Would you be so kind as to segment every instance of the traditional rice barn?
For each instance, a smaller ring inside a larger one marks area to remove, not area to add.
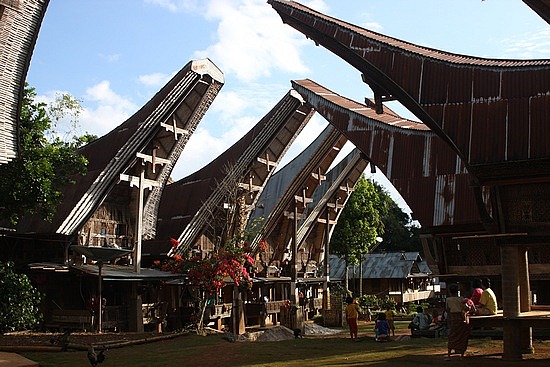
[[[326,259],[328,242],[341,211],[359,178],[367,165],[357,150],[352,152],[331,169],[327,171],[345,141],[337,131],[329,125],[305,150],[274,175],[270,180],[251,215],[252,220],[263,218],[260,229],[252,242],[257,263],[258,277],[264,281],[257,284],[259,294],[267,296],[267,308],[275,313],[280,308],[276,304],[284,300],[297,304],[301,302],[306,316],[312,316],[322,309],[328,309],[328,263]],[[306,195],[306,205],[304,205],[304,187],[308,187],[313,185],[310,196]],[[284,285],[282,292],[269,286],[269,282]],[[293,218],[296,209],[299,213],[295,222]]]
[[[1,239],[2,257],[23,264],[33,263],[33,270],[39,274],[42,285],[50,281],[47,270],[58,269],[50,263],[68,265],[70,270],[84,276],[95,275],[85,266],[94,259],[87,259],[76,253],[71,254],[71,245],[133,249],[134,257],[120,259],[117,264],[126,265],[124,269],[112,269],[119,275],[110,277],[112,281],[129,280],[117,284],[115,300],[126,300],[119,306],[129,308],[132,315],[126,327],[132,330],[141,330],[143,326],[141,314],[141,287],[150,280],[158,281],[159,273],[152,275],[147,271],[141,275],[141,237],[154,237],[160,197],[175,164],[191,135],[221,88],[224,82],[223,74],[209,59],[190,61],[145,105],[125,122],[106,135],[81,148],[79,152],[89,160],[87,175],[74,177],[75,184],[68,184],[63,190],[63,200],[59,206],[52,222],[47,222],[37,215],[27,217],[21,220],[14,232],[7,232]],[[85,308],[86,297],[82,296],[66,301],[68,306]],[[137,276],[123,277],[129,266]],[[80,292],[68,292],[60,294],[65,297],[77,296]],[[173,277],[165,272],[165,278]],[[52,300],[59,304],[60,299]]]

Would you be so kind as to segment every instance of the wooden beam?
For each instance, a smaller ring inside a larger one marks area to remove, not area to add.
[[[168,131],[172,131],[174,134],[174,139],[178,141],[178,135],[190,135],[189,131],[188,130],[177,127],[177,124],[175,116],[172,116],[172,123],[171,125],[163,122],[160,123],[161,127],[163,127]]]
[[[318,181],[318,185],[321,185],[322,183],[322,181],[326,180],[326,176],[322,174],[321,168],[319,167],[317,171],[318,172],[312,172],[312,177],[316,179]]]
[[[269,154],[267,151],[265,154],[265,159],[260,157],[257,157],[257,161],[266,165],[268,173],[269,172],[271,171],[271,168],[273,168],[277,167],[277,162],[275,161],[271,161],[270,158]]]

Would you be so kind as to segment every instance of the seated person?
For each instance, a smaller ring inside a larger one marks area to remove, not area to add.
[[[471,297],[470,298],[471,301],[476,308],[480,306],[480,302],[483,291],[481,279],[477,278],[472,282],[472,288],[473,288]]]
[[[482,284],[483,292],[481,298],[479,302],[480,306],[475,310],[475,315],[495,315],[497,312],[497,304],[496,297],[494,293],[490,287],[491,285],[489,278],[482,278]]]
[[[389,332],[390,328],[388,323],[386,319],[386,314],[382,312],[380,314],[379,312],[375,325],[375,340],[378,341],[382,341],[387,340],[389,336]]]
[[[423,308],[419,305],[417,308],[417,313],[414,317],[411,323],[411,329],[414,330],[425,330],[429,329],[429,327],[432,321],[431,316],[423,312]]]
[[[434,330],[435,332],[435,337],[440,337],[444,335],[445,335],[446,329],[445,310],[440,317],[438,310],[434,309],[432,313],[432,323],[429,327],[429,330]]]

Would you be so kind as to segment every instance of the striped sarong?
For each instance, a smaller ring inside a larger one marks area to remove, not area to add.
[[[462,354],[466,351],[468,343],[468,339],[470,334],[471,328],[469,324],[464,321],[464,315],[460,312],[453,312],[448,314],[449,319],[448,320],[449,331],[448,338],[448,349],[453,350],[457,353]]]

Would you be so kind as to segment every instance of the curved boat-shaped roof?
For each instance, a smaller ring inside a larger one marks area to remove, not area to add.
[[[512,60],[486,59],[450,53],[420,46],[379,34],[325,15],[295,2],[280,0],[268,0],[285,22],[345,60],[364,74],[363,78],[374,91],[376,104],[380,105],[383,100],[397,99],[444,140],[461,158],[475,178],[483,183],[539,177],[550,169],[550,147],[547,130],[550,100],[550,60]]]
[[[19,232],[58,233],[64,235],[73,235],[80,229],[102,203],[111,201],[120,205],[129,206],[136,199],[138,190],[131,190],[128,183],[118,184],[121,180],[139,176],[143,157],[149,156],[150,161],[144,161],[145,175],[149,183],[156,182],[154,190],[146,191],[144,219],[156,224],[156,211],[159,196],[155,190],[162,190],[167,181],[173,167],[190,136],[223,85],[223,74],[209,59],[191,61],[182,68],[148,103],[122,124],[104,136],[81,148],[79,152],[88,159],[87,175],[74,177],[75,184],[68,184],[63,190],[63,201],[59,206],[52,222],[46,222],[37,216],[22,219],[18,227]]]
[[[413,212],[413,218],[419,221],[423,227],[445,226],[459,224],[480,226],[480,217],[478,213],[478,205],[483,205],[488,212],[489,189],[484,189],[477,200],[471,185],[471,180],[461,160],[437,135],[422,124],[402,118],[393,112],[377,114],[374,108],[348,99],[310,80],[292,81],[293,87],[322,115],[364,153],[367,159],[382,171],[404,198]]]
[[[327,173],[326,179],[315,191],[313,195],[313,202],[308,205],[307,217],[300,222],[297,237],[298,248],[309,252],[309,259],[315,260],[319,264],[324,262],[327,250],[325,246],[329,243],[336,224],[344,207],[351,195],[355,186],[369,164],[364,155],[356,148]]]
[[[15,1],[0,0],[0,7],[0,127],[0,164],[5,163],[17,156],[18,150],[18,131],[19,115],[24,85],[32,54],[40,27],[49,2],[48,0],[37,0]]]
[[[246,206],[253,206],[276,167],[296,137],[311,117],[313,111],[310,105],[306,104],[298,93],[291,91],[279,101],[280,102],[241,139],[208,165],[191,175],[167,186],[161,201],[157,239],[177,238],[180,244],[177,252],[183,252],[195,244],[200,235],[212,236],[207,229],[228,224],[215,220],[217,213],[224,210],[223,206],[227,201],[227,196],[238,190],[249,191],[244,197]],[[210,238],[214,243],[217,238]]]
[[[288,245],[293,236],[292,226],[293,220],[291,216],[296,205],[299,216],[303,213],[311,199],[314,192],[322,183],[329,168],[347,140],[337,129],[329,125],[307,148],[278,172],[273,177],[261,198],[255,211],[255,216],[261,216],[265,215],[265,219],[260,230],[255,237],[251,244],[254,249],[263,240],[276,247],[280,245],[283,249]],[[267,208],[261,208],[264,204]]]

